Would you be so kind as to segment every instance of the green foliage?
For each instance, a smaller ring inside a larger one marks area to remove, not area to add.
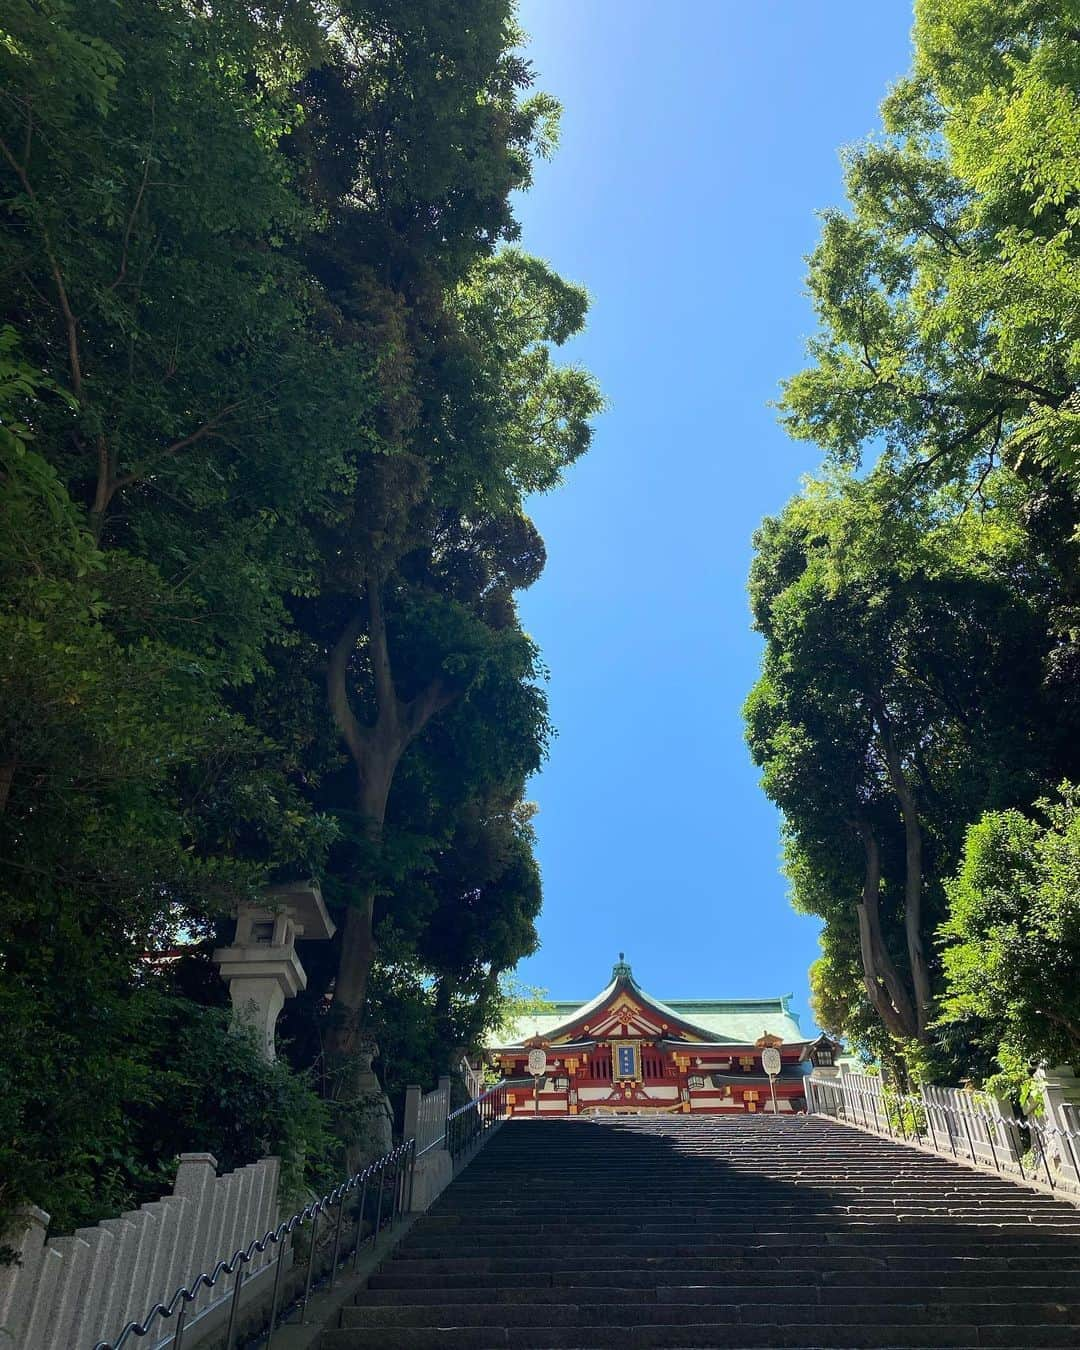
[[[941,884],[957,865],[965,828],[985,806],[1029,799],[1051,765],[1068,757],[1077,710],[1049,701],[1043,687],[1044,663],[1054,644],[1048,632],[1047,580],[1033,564],[1029,537],[1016,520],[1014,482],[1003,473],[986,483],[984,511],[968,512],[962,494],[950,488],[908,494],[898,509],[895,475],[883,466],[862,479],[839,474],[823,483],[810,483],[779,518],[764,522],[750,581],[755,623],[767,640],[762,676],[746,704],[748,738],[767,793],[785,813],[786,866],[796,907],[826,919],[825,956],[814,976],[815,1002],[828,1027],[883,1055],[888,1049],[871,1025],[876,1015],[899,1042],[919,1038],[908,914],[912,913],[933,977],[931,937],[947,906]],[[920,853],[913,864],[903,820],[907,796]],[[880,936],[861,930],[874,900],[879,910]],[[871,847],[879,876],[867,879]]]
[[[882,134],[845,153],[848,208],[826,213],[808,279],[820,326],[809,345],[811,364],[785,384],[780,415],[791,434],[822,446],[833,478],[812,485],[759,534],[750,590],[756,623],[768,643],[762,677],[746,705],[749,737],[767,791],[785,813],[788,869],[796,905],[825,918],[824,955],[812,974],[816,1007],[829,1026],[899,1062],[901,1074],[984,1078],[1017,1052],[999,1008],[951,993],[960,956],[940,958],[931,942],[938,923],[965,923],[954,910],[965,890],[950,879],[979,838],[983,811],[1023,820],[1038,794],[1077,774],[1080,562],[1077,508],[1080,260],[1078,6],[1030,0],[916,0],[913,70],[884,101]],[[1042,995],[1045,1022],[1072,1017],[1061,986]],[[1017,874],[1010,875],[1019,928],[1026,904]],[[930,1007],[941,994],[950,1012],[931,1026]],[[920,995],[917,966],[925,959],[928,988]]]
[[[165,996],[156,1010],[156,1043],[149,1046],[150,1061],[157,1066],[151,1109],[137,1118],[139,1156],[171,1158],[184,1149],[185,1141],[198,1137],[226,1171],[271,1154],[282,1158],[281,1205],[289,1207],[311,1192],[339,1180],[338,1143],[331,1134],[327,1109],[304,1075],[295,1073],[285,1060],[267,1064],[259,1052],[254,1036],[239,1028],[229,1029],[229,1015],[222,1009],[201,1007],[189,999]]]
[[[1003,1072],[1022,1082],[1037,1062],[1080,1064],[1080,794],[1066,784],[1059,797],[1038,801],[1034,817],[1013,809],[986,814],[969,829],[961,867],[948,886],[950,914],[942,929],[945,984],[941,1018],[945,1024],[975,1022],[980,1039],[998,1054]]]
[[[13,0],[0,22],[0,488],[0,861],[0,989],[14,1089],[3,1102],[3,1203],[29,1197],[69,1224],[146,1194],[160,1178],[157,1161],[184,1147],[212,1149],[225,1164],[269,1146],[288,1155],[296,1188],[319,1179],[330,1149],[307,1083],[327,1091],[325,995],[339,989],[344,936],[308,957],[309,993],[288,1010],[285,1066],[263,1072],[240,1040],[224,1039],[211,981],[168,995],[144,979],[143,952],[212,935],[237,901],[278,876],[320,875],[344,934],[355,907],[383,934],[370,1014],[392,1087],[407,1073],[428,1082],[455,1046],[475,1045],[499,1004],[499,975],[533,947],[541,891],[523,791],[551,736],[538,651],[519,625],[513,594],[540,575],[545,547],[525,511],[526,495],[554,487],[588,445],[600,398],[593,379],[555,354],[585,321],[585,293],[518,249],[511,200],[556,140],[558,104],[534,91],[509,0],[470,0],[464,13],[427,1],[348,0],[331,15],[312,0],[214,4]],[[358,764],[339,715],[345,706],[363,734],[395,723],[392,748]],[[327,667],[343,633],[353,633],[340,704],[328,698]]]
[[[846,160],[850,212],[827,215],[820,245],[811,260],[810,287],[823,326],[811,349],[816,364],[787,384],[783,405],[786,423],[795,435],[810,437],[840,458],[855,459],[881,436],[890,455],[916,461],[934,475],[961,478],[1000,458],[1035,480],[1044,472],[1075,486],[1078,446],[1073,395],[1080,370],[1080,222],[1074,198],[1080,163],[1080,60],[1075,39],[1076,6],[982,0],[921,0],[916,6],[914,69],[883,104],[885,136],[852,151]]]
[[[508,976],[500,981],[498,1006],[496,1019],[492,1023],[492,1029],[504,1036],[521,1020],[526,1016],[550,1014],[554,1011],[554,1004],[547,998],[548,990],[525,984],[513,976]]]
[[[891,1047],[877,1014],[867,998],[857,952],[857,937],[853,932],[844,932],[845,925],[834,917],[822,931],[819,940],[824,952],[809,968],[810,1000],[815,1022],[831,1036],[844,1038],[854,1053],[878,1058],[889,1054]]]
[[[886,1090],[883,1095],[884,1108],[888,1124],[893,1132],[905,1138],[919,1138],[925,1135],[927,1129],[926,1110],[920,1097],[904,1095]]]
[[[251,1037],[228,1030],[228,1014],[174,994],[155,978],[134,983],[100,944],[65,925],[57,949],[46,954],[59,986],[43,1007],[29,984],[0,983],[0,1011],[5,1029],[5,1090],[0,1101],[0,1209],[32,1195],[48,1205],[53,1227],[62,1232],[157,1198],[171,1188],[178,1154],[196,1149],[213,1153],[221,1170],[232,1170],[272,1153],[282,1157],[283,1203],[297,1201],[308,1186],[328,1181],[337,1163],[324,1105],[311,1087],[285,1063],[265,1063]]]

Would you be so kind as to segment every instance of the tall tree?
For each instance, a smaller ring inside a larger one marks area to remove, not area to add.
[[[911,463],[913,473],[962,479],[1004,459],[1025,478],[1076,485],[1077,316],[1080,311],[1080,228],[1073,199],[1080,172],[1074,127],[1080,114],[1080,45],[1076,40],[1074,4],[1047,4],[1040,0],[917,0],[914,72],[895,88],[883,105],[884,135],[847,155],[848,212],[827,213],[820,245],[811,259],[810,286],[822,326],[810,349],[815,364],[787,384],[784,406],[788,428],[848,460],[883,436],[889,453]]]
[[[930,914],[942,915],[941,878],[959,863],[962,834],[986,806],[1030,807],[1033,791],[1076,773],[1077,619],[1080,583],[1077,489],[1080,368],[1080,217],[1077,212],[1080,51],[1077,5],[1029,0],[916,0],[913,68],[884,101],[882,134],[846,154],[847,210],[827,212],[808,280],[820,327],[810,344],[811,365],[786,383],[780,410],[791,434],[820,444],[833,468],[871,466],[891,495],[890,519],[924,522],[926,501],[939,489],[974,518],[1019,540],[1001,579],[1013,598],[1001,596],[998,620],[1006,645],[1021,595],[1043,628],[1030,637],[1041,667],[1032,683],[1029,659],[1010,666],[1003,647],[982,675],[997,674],[965,709],[944,684],[924,710],[908,700],[901,716],[887,698],[873,717],[879,743],[874,768],[884,773],[904,826],[906,914],[913,921],[917,875],[932,876]],[[985,787],[952,798],[940,841],[935,823],[943,789],[930,749],[946,724],[977,765]],[[911,630],[907,665],[918,670],[961,655],[949,639],[961,610],[937,597],[944,610]],[[880,962],[873,998],[881,1018],[911,1025],[892,992],[886,1009],[881,991],[894,982]],[[925,1003],[910,942],[900,970],[918,1010]],[[957,524],[956,597],[970,589],[964,527]],[[994,614],[975,609],[984,656],[991,656]],[[880,522],[868,518],[852,528],[864,551]],[[852,817],[834,800],[821,808],[835,829]],[[864,840],[867,890],[874,891],[875,845]],[[878,825],[882,877],[895,870]],[[840,871],[819,867],[818,896]],[[840,944],[828,942],[828,965],[839,972]],[[818,745],[821,765],[830,763],[837,746]],[[863,947],[874,945],[868,913],[863,920]],[[847,663],[852,653],[839,648],[826,658]],[[981,657],[959,668],[972,676],[984,663]],[[798,828],[794,848],[805,854],[805,829]],[[956,1019],[936,1035],[956,1038]],[[913,543],[886,532],[897,548]]]
[[[452,12],[429,0],[278,4],[14,0],[0,20],[0,451],[5,529],[0,532],[1,622],[8,659],[0,668],[0,824],[5,920],[0,922],[0,991],[20,1072],[7,1120],[35,1109],[24,1072],[64,1032],[84,1075],[96,1071],[92,1047],[119,1069],[104,1120],[90,1122],[101,1098],[75,1085],[61,1137],[77,1139],[80,1120],[115,1153],[130,1152],[144,1062],[120,1052],[146,1009],[138,954],[182,931],[208,934],[234,901],[278,872],[322,873],[345,922],[322,986],[345,1011],[332,1020],[332,1051],[346,1061],[359,1024],[377,920],[406,920],[408,958],[445,987],[453,1034],[474,1034],[465,1001],[530,945],[538,888],[527,829],[505,835],[549,734],[538,653],[517,622],[513,592],[539,575],[545,550],[523,507],[586,448],[599,400],[591,378],[550,355],[583,323],[585,295],[515,249],[510,193],[529,184],[532,156],[550,148],[558,108],[531,86],[509,0],[473,0]],[[461,945],[440,957],[438,937],[456,903],[463,918]],[[506,862],[482,874],[486,842]]]
[[[490,257],[494,242],[517,232],[506,210],[506,194],[529,181],[529,152],[546,144],[555,110],[547,99],[516,103],[516,90],[528,77],[505,45],[513,38],[504,5],[492,5],[457,57],[452,88],[410,50],[428,35],[406,23],[387,51],[387,153],[341,168],[333,229],[312,253],[344,333],[375,326],[395,335],[396,359],[384,376],[383,416],[375,444],[355,446],[354,489],[320,539],[325,568],[296,619],[310,637],[314,668],[324,667],[327,705],[354,772],[352,812],[358,824],[355,856],[343,862],[347,902],[327,1049],[344,1066],[361,1042],[363,1006],[373,958],[377,871],[392,787],[403,755],[433,721],[458,704],[457,723],[479,718],[465,738],[489,749],[492,773],[536,766],[546,734],[546,712],[536,686],[535,652],[516,624],[512,592],[534,580],[544,562],[543,546],[523,509],[525,494],[550,489],[590,441],[589,420],[601,405],[593,380],[574,367],[554,365],[549,351],[582,327],[586,297],[540,262],[508,248]],[[447,252],[416,221],[459,215],[470,224],[472,249]],[[415,101],[431,102],[447,128],[445,142],[429,134],[420,146],[410,140]],[[352,90],[313,90],[312,136],[326,135],[327,110]],[[410,185],[434,198],[404,199],[393,165],[411,147]],[[497,132],[499,176],[475,151]],[[350,188],[354,173],[377,173],[365,199]],[[365,264],[376,239],[391,260],[376,270]],[[391,78],[403,61],[411,76],[402,89]],[[417,171],[419,154],[438,158],[429,173]]]
[[[1049,713],[1040,684],[1047,637],[1044,590],[1025,553],[1026,537],[1004,509],[981,516],[963,514],[964,496],[948,490],[922,494],[897,513],[894,477],[881,469],[864,480],[849,478],[811,487],[759,533],[750,589],[756,625],[768,641],[762,677],[747,704],[748,736],[768,793],[786,814],[790,871],[798,904],[836,923],[856,947],[866,994],[891,1036],[926,1041],[934,1011],[933,931],[944,914],[943,880],[956,865],[966,824],[986,805],[1029,797],[1047,763],[1031,750],[1032,734]]]

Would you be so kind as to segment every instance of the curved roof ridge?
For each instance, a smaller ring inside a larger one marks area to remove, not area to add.
[[[522,1042],[536,1035],[550,1041],[569,1034],[621,991],[632,993],[645,1005],[706,1043],[751,1044],[764,1032],[780,1035],[786,1042],[803,1040],[798,1016],[788,1005],[792,993],[767,998],[707,999],[675,999],[664,1001],[647,992],[636,979],[625,955],[621,952],[608,983],[597,995],[582,1003],[566,1000],[550,1001],[550,1012],[529,1014],[518,1020],[502,1043],[508,1043],[511,1036]],[[499,1044],[494,1035],[486,1043]]]
[[[787,994],[766,998],[678,998],[670,1001],[671,1006],[695,1004],[722,1005],[738,1004],[749,1005],[784,1005],[794,995]]]

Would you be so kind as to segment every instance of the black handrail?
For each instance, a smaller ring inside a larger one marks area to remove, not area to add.
[[[235,1276],[225,1342],[226,1350],[235,1350],[236,1324],[245,1266],[274,1243],[277,1250],[266,1347],[270,1350],[277,1325],[283,1258],[287,1245],[285,1239],[310,1220],[312,1229],[307,1275],[300,1308],[305,1309],[310,1296],[315,1265],[320,1217],[338,1206],[329,1281],[331,1289],[337,1276],[346,1199],[359,1188],[353,1260],[356,1267],[365,1241],[362,1230],[367,1193],[376,1178],[378,1186],[378,1211],[370,1238],[373,1246],[384,1227],[391,1227],[408,1210],[415,1153],[415,1140],[411,1138],[354,1174],[266,1234],[234,1252],[229,1260],[219,1260],[211,1272],[201,1271],[190,1284],[179,1288],[167,1303],[156,1303],[141,1322],[129,1322],[114,1341],[98,1340],[92,1350],[121,1350],[131,1337],[147,1336],[156,1323],[178,1317],[169,1350],[182,1350],[188,1308],[203,1287],[214,1288],[223,1275]],[[384,1222],[383,1209],[389,1169],[391,1186],[390,1208]]]
[[[505,1082],[500,1082],[448,1115],[445,1133],[445,1148],[454,1161],[474,1145],[479,1138],[507,1117],[507,1090]]]

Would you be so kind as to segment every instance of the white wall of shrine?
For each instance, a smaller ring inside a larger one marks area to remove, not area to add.
[[[621,1094],[621,1090],[618,1084],[600,1083],[594,1086],[581,1085],[578,1089],[579,1103],[607,1101],[616,1093]],[[677,1085],[650,1085],[635,1085],[636,1088],[644,1091],[644,1095],[660,1104],[669,1104],[679,1099],[679,1089]]]
[[[623,1093],[614,1091],[615,1084],[580,1085],[576,1090],[578,1113],[602,1106],[611,1109],[643,1107],[642,1096],[661,1109],[671,1109],[684,1101],[680,1087],[673,1084],[651,1085],[635,1085],[634,1097],[625,1097]],[[689,1105],[691,1112],[751,1112],[772,1113],[773,1105],[767,1088],[755,1088],[753,1097],[741,1090],[689,1089]],[[511,1108],[513,1114],[564,1115],[571,1114],[569,1093],[565,1092],[540,1092],[536,1098],[530,1088],[523,1086],[511,1090],[512,1096]],[[790,1097],[778,1094],[777,1113],[790,1114],[797,1109]]]

